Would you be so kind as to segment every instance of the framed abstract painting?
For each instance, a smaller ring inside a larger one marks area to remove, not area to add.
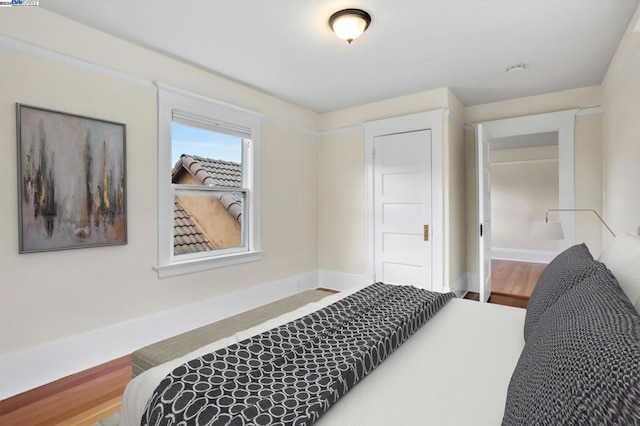
[[[127,240],[126,190],[126,128],[124,124],[59,112],[16,103],[17,117],[19,251],[23,253],[125,244]]]

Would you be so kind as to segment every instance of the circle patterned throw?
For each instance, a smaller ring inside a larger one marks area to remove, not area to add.
[[[148,403],[141,424],[145,426],[178,425],[190,426],[195,425],[309,425],[318,419],[328,408],[376,367],[454,296],[452,293],[440,294],[412,287],[376,283],[313,313],[240,342],[195,359],[174,369],[158,386]]]

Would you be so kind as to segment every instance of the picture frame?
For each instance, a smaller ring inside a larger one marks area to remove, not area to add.
[[[126,143],[126,128],[125,124],[16,103],[17,128],[19,253],[25,253],[127,244]]]

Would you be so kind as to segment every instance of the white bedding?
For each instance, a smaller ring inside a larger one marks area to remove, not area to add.
[[[501,422],[510,377],[524,345],[522,332],[526,310],[480,303],[467,300],[453,299],[446,305],[411,338],[382,364],[326,412],[316,424],[321,426],[376,425],[495,425]],[[196,357],[252,336],[315,311],[360,289],[360,288],[330,296],[230,337],[211,344],[175,360],[148,370],[131,381],[125,391],[120,418],[122,426],[139,426],[147,401],[160,381],[176,367]]]

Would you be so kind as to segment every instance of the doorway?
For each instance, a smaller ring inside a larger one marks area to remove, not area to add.
[[[431,275],[431,252],[432,248],[429,236],[429,228],[431,221],[431,131],[426,129],[417,131],[375,136],[374,141],[374,212],[375,280],[391,284],[412,284],[427,288]]]
[[[477,282],[479,299],[484,302],[488,301],[493,292],[504,292],[506,283],[501,282],[502,288],[493,289],[493,279],[499,280],[507,270],[511,276],[527,265],[498,264],[497,259],[509,262],[535,263],[548,262],[556,252],[574,244],[574,227],[573,216],[568,214],[558,215],[565,230],[565,239],[558,242],[547,241],[533,242],[529,231],[532,220],[541,220],[548,208],[574,208],[574,121],[576,110],[543,114],[485,122],[476,125],[477,161],[477,243],[478,275]],[[493,174],[501,184],[498,205],[492,205],[492,178]],[[556,178],[557,192],[548,189],[548,183]],[[506,212],[495,210],[501,203],[510,205]],[[508,176],[508,169],[519,171],[518,176]],[[505,164],[490,163],[492,155]],[[544,198],[535,200],[535,194],[543,191]],[[496,239],[498,244],[509,245],[513,247],[499,247],[495,245]],[[557,169],[557,179],[550,171]],[[538,176],[541,172],[548,173],[542,178]],[[505,192],[512,195],[512,200],[505,196]],[[525,288],[519,291],[528,292],[533,290]]]
[[[435,110],[367,122],[363,124],[365,135],[366,256],[366,280],[410,284],[433,291],[445,291],[444,274],[444,232],[443,117],[447,110]]]
[[[546,209],[558,209],[559,192],[558,131],[546,132],[497,138],[490,141],[491,202],[490,206],[493,223],[491,239],[491,265],[492,297],[510,298],[524,302],[528,300],[546,263],[558,253],[559,245],[558,240],[543,240],[531,234],[531,223],[535,220],[545,217]]]

